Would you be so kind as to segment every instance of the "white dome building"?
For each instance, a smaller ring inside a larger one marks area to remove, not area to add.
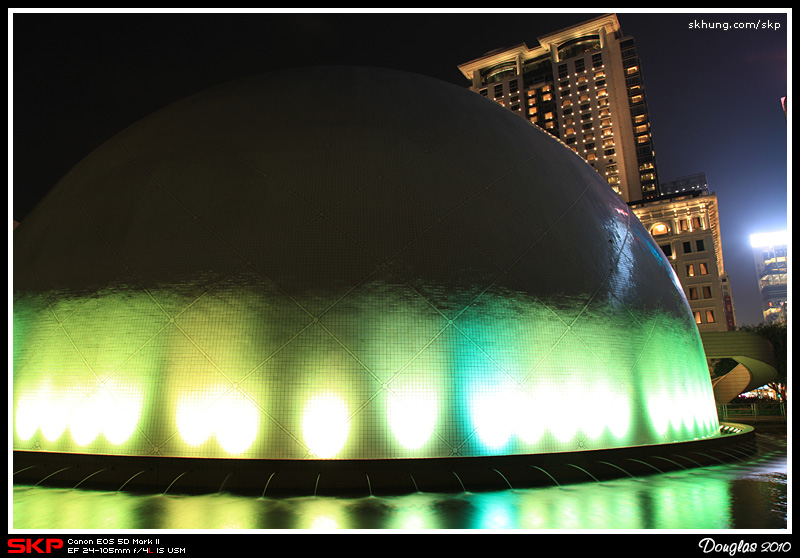
[[[524,456],[670,443],[718,436],[719,425],[702,344],[682,291],[662,253],[626,205],[590,166],[551,136],[477,94],[427,77],[387,70],[333,67],[297,70],[250,78],[198,94],[164,109],[121,132],[78,164],[14,232],[14,449],[23,452],[137,457],[228,458],[301,462]]]

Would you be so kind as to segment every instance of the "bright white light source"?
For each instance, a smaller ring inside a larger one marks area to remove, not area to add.
[[[319,458],[327,458],[334,457],[342,448],[347,439],[349,431],[348,410],[346,403],[337,395],[329,393],[323,393],[309,399],[306,404],[303,415],[303,432],[305,441],[312,453]]]
[[[753,247],[762,247],[769,246],[786,245],[788,240],[787,231],[778,231],[774,232],[752,234],[750,237],[751,245]]]

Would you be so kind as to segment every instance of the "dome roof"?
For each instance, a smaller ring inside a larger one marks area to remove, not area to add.
[[[630,210],[593,169],[560,142],[518,116],[473,92],[427,77],[382,69],[330,67],[300,69],[249,78],[197,94],[158,112],[121,132],[78,164],[14,232],[14,448],[109,454],[294,459],[334,458],[343,459],[507,455],[653,444],[715,435],[718,425],[703,349],[687,303],[669,263]]]

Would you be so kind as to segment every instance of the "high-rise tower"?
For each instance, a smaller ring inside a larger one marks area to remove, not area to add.
[[[785,231],[755,234],[751,235],[751,245],[753,250],[758,286],[761,297],[764,323],[786,322],[788,292],[787,283],[787,275],[788,265],[787,261],[788,249],[787,235]]]
[[[539,45],[528,47],[525,43],[509,48],[495,50],[479,58],[459,65],[459,69],[472,82],[471,89],[501,104],[556,136],[593,166],[626,202],[651,199],[659,195],[656,162],[640,64],[633,38],[623,36],[616,14],[607,14],[568,28],[539,37]]]

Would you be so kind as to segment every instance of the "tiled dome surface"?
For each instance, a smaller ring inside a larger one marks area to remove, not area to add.
[[[620,447],[714,436],[718,426],[704,352],[683,293],[662,253],[625,204],[585,162],[558,141],[520,117],[467,90],[426,77],[387,70],[339,67],[297,70],[250,78],[198,94],[164,109],[121,132],[76,166],[14,233],[14,448],[127,455],[280,458],[384,458],[501,455]]]

